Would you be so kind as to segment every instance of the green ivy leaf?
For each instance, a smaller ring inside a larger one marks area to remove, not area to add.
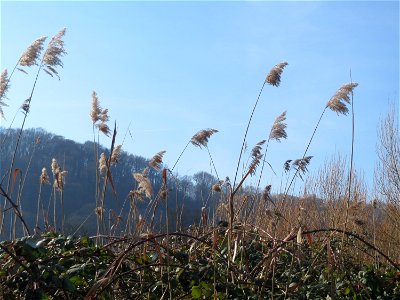
[[[191,294],[194,299],[199,299],[202,295],[202,291],[200,286],[193,286],[192,289]]]

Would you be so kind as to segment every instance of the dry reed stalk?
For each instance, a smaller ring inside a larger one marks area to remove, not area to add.
[[[43,168],[41,174],[39,178],[39,184],[40,182],[39,189],[37,205],[37,213],[36,218],[35,229],[38,229],[40,207],[42,207],[42,213],[44,213],[43,209],[43,205],[41,197],[42,186],[45,185],[50,184],[49,176],[48,176],[46,168]]]
[[[277,117],[276,118],[271,128],[270,132],[266,146],[263,157],[263,162],[260,173],[258,182],[257,184],[256,193],[258,193],[258,191],[260,184],[264,168],[266,160],[267,150],[268,152],[269,143],[271,140],[275,140],[280,143],[281,139],[286,139],[287,137],[286,129],[287,125],[285,121],[286,121],[286,111],[284,111]]]
[[[305,150],[302,159],[306,158],[306,155],[309,148],[318,128],[323,116],[328,108],[334,111],[338,114],[342,114],[347,115],[348,109],[345,103],[350,103],[350,99],[349,94],[353,95],[354,88],[359,84],[351,82],[353,83],[348,83],[341,86],[335,94],[331,98],[327,103],[324,108],[315,127],[311,137]],[[289,191],[297,175],[301,169],[297,168],[295,173],[293,176],[291,181],[284,194],[284,198],[286,198]]]
[[[95,211],[98,207],[102,211],[104,208],[104,204],[103,206],[104,199],[100,199],[101,196],[104,197],[104,195],[108,178],[111,176],[109,169],[110,165],[114,165],[118,162],[121,151],[121,145],[114,147],[115,129],[114,133],[110,157],[108,160],[103,152],[98,161],[96,159],[95,173],[96,171],[95,194]],[[99,99],[97,93],[93,90],[92,95],[91,110],[89,115],[92,121],[93,140],[94,150],[94,154],[96,158],[98,157],[99,141],[99,134],[100,132],[109,137],[111,130],[107,124],[109,120],[108,109],[101,107]],[[97,225],[97,234],[99,237],[100,231],[100,223],[102,223],[103,218],[103,214],[96,213]],[[105,173],[103,185],[103,195],[100,194],[100,176],[104,173]],[[98,128],[97,140],[96,142],[95,128]]]
[[[263,90],[266,83],[278,87],[280,83],[281,77],[284,67],[288,65],[288,63],[287,62],[283,62],[276,65],[272,68],[264,81],[262,86],[259,92],[257,99],[250,115],[249,121],[248,122],[243,140],[241,149],[238,161],[234,179],[233,186],[235,188],[238,173],[241,160],[247,140],[247,136],[253,116],[257,106]]]
[[[353,169],[354,150],[355,128],[355,123],[354,108],[353,89],[358,85],[357,83],[353,83],[351,82],[348,87],[345,87],[341,93],[345,95],[340,97],[345,99],[345,101],[348,100],[348,102],[351,106],[352,118],[352,139],[351,146],[350,167],[349,171],[348,192],[347,206],[346,217],[345,226],[344,230],[346,231],[346,227],[348,215],[348,209],[350,204],[351,198],[350,200],[351,194],[352,181]],[[352,82],[351,70],[350,71],[350,78]],[[349,98],[348,94],[351,94],[351,98]],[[343,233],[342,240],[344,239],[344,235]]]
[[[212,134],[219,132],[218,131],[218,130],[208,128],[210,129],[205,129],[198,132],[192,137],[190,141],[193,145],[197,147],[202,148],[202,146],[206,148],[210,158],[211,163],[214,169],[216,175],[219,180],[219,178],[218,173],[216,168],[210,151],[208,147],[208,141]]]
[[[57,66],[63,66],[61,59],[62,56],[66,54],[64,47],[64,43],[62,39],[65,35],[66,29],[64,28],[55,35],[50,42],[44,54],[39,66],[29,98],[25,102],[22,108],[25,113],[14,150],[9,170],[6,194],[8,194],[10,186],[11,178],[17,152],[26,120],[29,110],[40,72],[43,69],[47,73],[53,77],[55,75],[59,78],[58,72],[56,70]],[[36,64],[41,51],[43,38],[40,38],[32,44],[22,56],[23,60],[21,61],[28,66]],[[4,216],[4,211],[1,219],[0,232],[2,232]],[[9,81],[14,71],[20,63],[20,59],[14,69],[8,80]]]

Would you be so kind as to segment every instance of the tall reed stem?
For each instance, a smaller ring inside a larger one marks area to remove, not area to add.
[[[250,125],[255,111],[257,106],[263,90],[266,83],[266,81],[264,81],[262,86],[259,92],[257,99],[253,108],[248,122],[243,140],[239,157],[237,164],[233,186],[233,188],[235,188],[237,177],[241,160],[245,146]]]

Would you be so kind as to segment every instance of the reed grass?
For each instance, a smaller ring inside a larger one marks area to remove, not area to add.
[[[119,214],[109,208],[105,193],[110,187],[115,199],[119,198],[113,179],[113,172],[121,163],[122,145],[117,144],[117,127],[115,121],[113,131],[108,124],[110,118],[107,108],[101,107],[97,92],[92,92],[90,118],[92,122],[96,183],[94,197],[97,233],[91,239],[96,241],[93,253],[89,241],[82,238],[77,242],[92,254],[88,259],[78,247],[67,253],[81,264],[89,265],[90,259],[107,260],[101,272],[96,272],[92,281],[81,288],[86,300],[104,295],[144,298],[152,293],[161,298],[232,298],[235,292],[238,298],[250,295],[254,298],[286,299],[304,296],[307,292],[316,297],[335,297],[347,291],[340,289],[340,283],[356,291],[357,285],[342,281],[348,274],[346,268],[350,265],[352,269],[361,272],[360,265],[373,264],[375,273],[383,267],[400,272],[400,238],[398,231],[399,202],[394,192],[386,202],[376,199],[369,203],[368,190],[361,174],[354,166],[354,90],[358,84],[352,81],[341,86],[325,105],[302,155],[296,159],[286,160],[283,165],[281,182],[287,177],[286,183],[280,194],[275,194],[270,184],[259,190],[266,163],[274,171],[267,158],[270,141],[280,142],[287,138],[286,110],[277,116],[267,136],[256,143],[250,151],[247,163],[242,161],[252,120],[266,85],[280,87],[283,70],[289,63],[283,62],[274,66],[265,78],[249,117],[242,142],[233,183],[226,177],[225,181],[220,178],[208,144],[210,139],[218,130],[209,128],[201,130],[192,136],[170,169],[162,162],[166,151],[159,151],[149,160],[146,169],[133,171],[133,186],[128,195],[122,195],[125,200]],[[21,194],[26,176],[14,168],[15,158],[39,74],[42,70],[48,74],[59,78],[57,67],[63,67],[61,57],[66,54],[63,39],[65,32],[64,28],[51,39],[43,54],[45,37],[35,40],[22,55],[9,77],[7,70],[2,71],[0,89],[0,116],[4,117],[5,98],[13,72],[20,67],[39,66],[30,96],[23,104],[24,117],[7,174],[7,188],[3,188],[3,179],[0,185],[0,194],[4,199],[0,229],[2,231],[7,204],[12,208],[11,236],[15,241],[18,225],[25,231],[26,239],[30,239],[30,232],[22,213]],[[180,227],[176,199],[176,232],[171,231],[171,185],[178,181],[173,171],[190,144],[201,149],[205,147],[217,179],[209,187],[209,195],[203,204],[197,223],[186,229]],[[328,161],[314,175],[308,172],[313,157],[308,152],[325,113],[329,109],[341,116],[350,113],[347,105],[351,105],[352,123],[352,135],[350,161],[338,156]],[[53,211],[52,229],[56,235],[64,232],[64,188],[69,188],[65,181],[67,173],[54,157],[51,164],[53,179],[52,205]],[[50,209],[44,209],[41,190],[51,183],[46,168],[42,168],[39,180],[39,188],[36,206],[35,233],[39,235],[40,220],[39,215],[43,215],[45,229],[50,229],[48,218]],[[21,245],[16,243],[13,247],[0,245],[0,253],[4,253],[30,276],[39,260],[29,261],[19,249]],[[390,154],[395,157],[392,166],[398,173],[398,144],[386,136],[386,144],[394,147]],[[303,194],[298,197],[290,194],[298,178],[305,180]],[[101,133],[112,140],[109,150],[99,154]],[[220,200],[215,211],[210,211],[209,200],[213,193],[219,193]],[[324,290],[320,293],[307,287],[324,277]],[[162,183],[158,192],[151,180],[150,171],[159,176]],[[256,187],[246,186],[245,182],[252,176],[257,176]],[[388,129],[398,135],[398,129],[390,118]],[[20,176],[16,202],[13,191],[17,176]],[[388,182],[380,181],[384,192],[392,191]],[[398,184],[396,172],[390,178],[390,184]],[[55,256],[56,260],[66,253],[60,250]],[[123,210],[126,203],[130,204],[127,215]],[[243,173],[239,177],[239,167],[244,166]],[[381,166],[382,176],[386,174],[385,166]],[[74,242],[70,240],[65,247],[71,247]],[[59,216],[57,207],[61,207],[61,222]],[[185,276],[190,277],[186,283]]]

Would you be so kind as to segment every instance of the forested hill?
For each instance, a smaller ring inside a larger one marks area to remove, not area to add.
[[[52,182],[51,164],[53,157],[57,160],[62,169],[68,171],[64,188],[65,228],[74,231],[85,219],[89,217],[82,229],[92,234],[96,220],[94,212],[95,208],[96,164],[95,146],[93,142],[88,142],[81,144],[41,129],[29,129],[24,131],[16,154],[12,177],[9,189],[9,195],[16,201],[20,198],[23,215],[32,229],[36,218],[38,198],[40,185],[39,180],[42,170],[45,166]],[[211,194],[211,187],[217,180],[213,175],[204,172],[200,172],[194,175],[168,179],[170,221],[176,224],[177,215],[182,215],[182,225],[187,225],[192,223],[200,217],[201,206],[215,204],[219,196]],[[129,192],[138,186],[132,175],[137,172],[142,172],[148,165],[149,160],[143,157],[130,154],[122,151],[119,161],[116,165],[111,167],[112,176],[117,196],[112,193],[112,188],[108,184],[105,205],[107,214],[114,212],[118,215],[122,210],[127,213],[130,203],[128,196]],[[0,128],[0,173],[3,188],[7,188],[8,172],[12,159],[19,130]],[[53,188],[51,184],[42,186],[41,195],[44,210],[48,213],[50,221],[54,210],[52,196]],[[148,176],[152,184],[155,194],[159,191],[162,184],[162,178],[161,173],[150,169]],[[149,198],[139,204],[139,211],[144,213],[148,204]],[[100,145],[97,153],[110,152]],[[0,203],[4,210],[4,199],[0,196]],[[5,218],[7,223],[7,214],[9,206],[7,203]],[[60,212],[60,204],[57,203],[56,211]],[[166,206],[160,205],[161,212]],[[41,214],[40,219],[44,220]]]

